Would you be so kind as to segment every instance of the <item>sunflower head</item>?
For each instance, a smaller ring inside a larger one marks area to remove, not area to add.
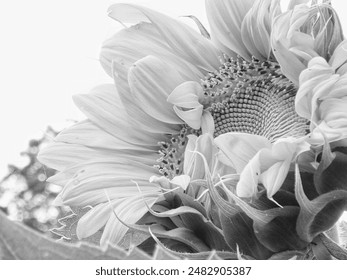
[[[282,11],[279,0],[206,0],[207,16],[210,26],[210,34],[194,16],[202,35],[181,22],[144,7],[127,4],[116,4],[110,7],[108,16],[124,24],[132,23],[104,43],[100,58],[103,67],[116,83],[98,87],[89,94],[75,97],[75,103],[89,118],[62,132],[53,144],[40,153],[42,162],[60,171],[51,181],[65,186],[58,201],[75,207],[91,206],[89,211],[78,222],[77,233],[81,240],[102,230],[101,245],[111,243],[133,245],[129,240],[137,233],[135,244],[152,252],[156,243],[180,258],[207,258],[214,250],[220,258],[227,259],[310,258],[318,239],[336,223],[347,204],[346,179],[343,170],[347,167],[346,152],[346,66],[347,56],[340,23],[336,12],[328,2],[291,1],[287,10]]]

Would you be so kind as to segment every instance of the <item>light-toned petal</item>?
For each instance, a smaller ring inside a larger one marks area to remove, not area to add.
[[[113,77],[114,74],[113,63],[121,65],[126,73],[131,66],[137,61],[149,55],[157,57],[162,61],[170,65],[174,68],[187,80],[198,80],[204,76],[206,72],[201,72],[196,66],[176,55],[174,52],[161,35],[153,24],[142,22],[140,24],[123,29],[107,40],[103,44],[100,55],[100,61],[107,74]],[[121,71],[120,66],[117,72]]]
[[[76,230],[76,234],[79,239],[82,239],[90,236],[94,234],[98,231],[106,224],[109,219],[111,214],[112,214],[112,210],[108,202],[106,203],[102,203],[96,206],[90,210],[84,215],[79,219]]]
[[[156,27],[158,31],[177,56],[182,58],[194,65],[202,71],[212,71],[218,68],[219,64],[219,60],[218,58],[221,54],[214,46],[211,41],[201,35],[186,25],[169,17],[144,7],[128,4],[115,4],[110,7],[108,11],[110,17],[118,21],[125,23],[137,23],[141,21],[150,22]]]
[[[298,115],[307,119],[310,119],[312,114],[312,99],[314,94],[313,89],[318,85],[322,86],[322,81],[324,85],[327,80],[331,78],[334,73],[333,69],[329,65],[324,59],[320,57],[316,57],[309,62],[307,70],[303,71],[300,77],[300,86],[295,99],[295,108]]]
[[[290,0],[288,4],[287,10],[288,8],[288,10],[295,9],[293,8],[297,5],[303,4],[306,4],[311,0]]]
[[[346,73],[345,71],[339,71],[340,67],[345,64],[346,64],[347,60],[347,40],[344,40],[338,45],[334,52],[329,61],[329,63],[334,70],[337,71],[338,74],[342,75]]]
[[[148,180],[151,176],[160,174],[154,167],[144,164],[139,158],[137,161],[120,156],[115,159],[103,160],[92,160],[75,165],[63,171],[70,179],[65,186],[61,194],[61,198],[66,205],[85,206],[89,205],[94,206],[107,200],[103,190],[107,190],[111,199],[116,199],[133,196],[139,192],[136,185],[132,180],[142,184],[144,192],[155,192],[159,190],[157,185],[149,182]]]
[[[198,137],[195,135],[191,134],[187,136],[188,140],[185,150],[184,155],[184,174],[189,175],[193,169],[194,161],[196,155],[195,155],[193,151],[195,151]]]
[[[141,195],[137,195],[132,197],[128,199],[125,199],[118,204],[113,207],[114,212],[117,214],[117,218],[113,213],[106,224],[102,237],[100,241],[101,246],[104,246],[108,244],[117,244],[122,238],[129,229],[124,224],[119,221],[120,220],[128,224],[133,224],[137,222],[142,216],[148,212],[148,208],[145,204],[144,199],[150,208],[158,199],[158,195],[150,195],[143,197]]]
[[[210,112],[209,112],[205,110],[202,115],[201,125],[201,129],[203,134],[208,133],[211,135],[214,135],[215,127],[214,120]]]
[[[241,29],[242,39],[246,47],[251,54],[257,58],[261,60],[269,60],[271,53],[271,43],[270,38],[272,23],[275,17],[281,13],[280,3],[279,1],[265,0],[259,0],[261,1],[256,1],[252,7],[245,16],[244,20],[243,20]]]
[[[255,154],[255,156],[250,159],[245,166],[242,171],[240,175],[240,178],[236,186],[236,194],[240,197],[252,197],[257,193],[257,189],[260,175],[260,167],[261,169],[259,158],[261,150],[259,152]]]
[[[168,103],[167,99],[170,93],[180,84],[184,81],[177,71],[168,64],[166,64],[154,56],[148,56],[138,61],[130,68],[128,77],[130,88],[136,99],[133,101],[138,103],[138,106],[143,108],[146,113],[156,119],[167,123],[176,124],[183,124],[184,122],[179,118],[177,116],[173,109],[172,104]]]
[[[177,115],[187,124],[191,127],[198,130],[201,126],[203,111],[203,105],[199,101],[203,94],[202,87],[197,82],[189,81],[181,84],[174,89],[167,99],[169,103],[174,104],[173,108]]]
[[[195,129],[199,129],[201,126],[201,120],[203,112],[203,107],[204,106],[200,105],[199,106],[193,109],[189,110],[185,110],[180,108],[176,106],[174,106],[174,110],[179,117],[187,124],[192,128]]]
[[[196,107],[200,105],[199,99],[202,98],[203,94],[203,90],[200,84],[194,81],[188,81],[183,83],[182,83],[175,88],[170,94],[167,99],[167,101],[174,105],[184,108],[192,108]]]
[[[191,181],[190,176],[186,175],[178,175],[180,176],[175,176],[171,181],[170,179],[170,183],[171,183],[180,187],[185,191],[188,186],[190,182]]]
[[[133,127],[129,121],[128,114],[124,107],[128,104],[123,105],[114,86],[110,85],[104,85],[95,88],[90,94],[74,95],[74,102],[85,115],[94,123],[113,136],[127,142],[141,146],[146,145],[151,146],[155,146],[158,141],[164,140],[163,135],[152,133],[146,130],[144,126]],[[166,130],[169,132],[173,133],[177,132],[178,128],[173,129],[169,125]],[[152,121],[147,114],[147,120],[144,115],[142,120],[144,123]]]
[[[201,179],[205,179],[205,161],[207,162],[209,170],[211,170],[215,163],[216,157],[217,149],[213,142],[213,138],[211,134],[206,133],[198,137],[194,136],[188,136],[188,141],[187,146],[185,151],[184,164],[184,173],[190,176],[191,180]]]
[[[291,162],[291,158],[289,158],[283,161],[279,161],[272,165],[272,166],[262,173],[259,179],[266,189],[268,198],[272,198],[275,193],[279,190],[287,176],[290,166]]]
[[[116,153],[105,150],[97,150],[80,145],[60,143],[61,142],[53,142],[44,147],[38,154],[38,160],[45,165],[49,166],[49,167],[60,171],[71,165],[73,165],[93,158],[94,157],[103,158],[111,158],[116,156]]]
[[[270,148],[271,144],[269,140],[262,136],[254,135],[243,133],[230,132],[219,136],[214,140],[216,145],[220,150],[219,158],[223,163],[236,169],[237,173],[241,173],[250,160],[257,154],[257,152],[263,148]]]
[[[293,11],[289,11],[282,14],[275,19],[273,23],[271,38],[273,52],[279,64],[284,75],[291,80],[294,84],[299,85],[299,76],[301,72],[305,69],[305,65],[294,53],[290,51],[290,41],[288,37],[288,33],[290,32],[290,24]]]
[[[293,9],[288,11],[277,17],[273,24],[272,41],[272,45],[275,56],[281,67],[283,73],[297,85],[300,72],[305,69],[307,64],[313,57],[320,56],[328,60],[343,39],[342,29],[336,11],[329,5],[323,3],[310,6],[304,5],[296,5]],[[314,17],[316,20],[312,20]]]
[[[140,147],[136,145],[131,144],[113,136],[94,124],[90,120],[86,120],[75,124],[65,129],[56,136],[55,141],[56,142],[66,143],[71,144],[77,144],[85,146],[91,148],[101,149],[118,150],[140,150],[144,151],[146,150],[150,151],[152,149],[147,149],[144,147]]]
[[[155,152],[144,149],[142,150],[140,146],[138,150],[110,150],[106,148],[101,149],[91,148],[82,145],[76,144],[70,144],[58,142],[52,142],[43,148],[39,153],[38,157],[39,161],[51,168],[61,171],[67,169],[71,168],[71,166],[85,162],[88,162],[92,160],[102,161],[103,160],[107,161],[111,160],[115,160],[119,158],[124,158],[130,159],[139,160],[145,164],[150,165],[154,163],[158,156]]]
[[[242,39],[241,32],[241,26],[246,14],[251,8],[255,0],[232,1],[226,0],[207,0],[205,1],[207,17],[211,27],[211,38],[220,48],[230,56],[233,57],[235,53],[240,55],[246,59],[250,59],[251,55],[245,46]]]
[[[132,93],[129,86],[128,81],[128,68],[118,63],[114,62],[113,61],[112,68],[113,66],[115,86],[116,85],[119,97],[119,102],[124,103],[124,110],[127,114],[128,123],[133,127],[137,128],[141,128],[147,132],[160,135],[167,134],[174,134],[181,129],[176,125],[172,125],[161,121],[154,118],[145,113],[141,107],[134,101],[135,97]]]

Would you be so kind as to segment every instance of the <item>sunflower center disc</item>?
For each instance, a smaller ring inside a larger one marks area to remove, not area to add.
[[[307,120],[297,115],[294,105],[294,101],[297,90],[293,83],[282,74],[278,63],[266,61],[262,62],[254,58],[250,62],[246,61],[239,57],[235,60],[231,58],[225,57],[221,67],[216,72],[212,73],[202,82],[205,98],[204,103],[205,109],[209,110],[213,117],[215,125],[215,137],[228,132],[239,132],[260,135],[265,137],[271,141],[275,141],[276,139],[290,136],[297,137],[305,135],[308,128]]]
[[[281,73],[280,67],[277,63],[268,61],[260,61],[254,58],[249,62],[239,57],[235,59],[225,57],[218,71],[209,74],[201,83],[204,89],[204,98],[202,102],[205,109],[209,110],[214,120],[215,129],[214,137],[230,132],[237,132],[260,135],[265,137],[271,141],[286,137],[300,137],[307,134],[309,127],[307,120],[297,115],[294,104],[297,89],[294,84]],[[171,135],[170,142],[159,142],[160,146],[158,164],[154,166],[165,176],[171,178],[183,172],[184,151],[188,140],[186,136],[190,134],[199,135],[199,132],[184,126],[178,135]]]

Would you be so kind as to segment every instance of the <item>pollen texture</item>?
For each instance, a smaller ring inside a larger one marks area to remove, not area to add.
[[[254,58],[250,62],[246,61],[239,57],[235,59],[224,57],[222,64],[218,71],[209,74],[201,83],[204,89],[204,99],[203,103],[205,108],[210,111],[215,123],[215,137],[228,132],[239,132],[260,135],[265,137],[274,142],[276,139],[290,136],[297,137],[305,135],[308,128],[308,124],[306,119],[302,118],[295,113],[294,101],[297,90],[293,83],[282,74],[279,66],[276,62],[260,61]]]

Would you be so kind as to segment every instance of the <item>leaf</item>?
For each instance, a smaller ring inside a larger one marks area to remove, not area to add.
[[[206,223],[200,216],[192,214],[183,214],[181,216],[182,220],[187,228],[193,231],[196,236],[209,246],[209,249],[212,250],[230,251],[230,248],[226,242],[223,235],[221,230],[217,228],[211,223]]]
[[[307,242],[311,242],[317,235],[330,229],[340,218],[347,206],[347,191],[343,190],[336,190],[323,194],[312,200],[308,199],[304,191],[298,167],[296,164],[296,175],[295,194],[300,207],[300,212],[297,221],[297,231],[300,237]]]
[[[333,190],[347,190],[347,154],[337,150],[332,154],[334,155],[333,159],[324,157],[324,150],[323,153],[322,159],[318,168],[314,176],[314,181],[317,191],[321,194],[329,192]]]
[[[173,254],[168,250],[164,250],[162,247],[157,245],[155,251],[153,255],[153,259],[158,260],[180,260],[181,258]]]
[[[198,238],[199,238],[212,249],[217,250],[230,250],[230,248],[226,242],[223,236],[221,229],[215,226],[211,221],[206,218],[207,214],[206,211],[202,205],[194,200],[193,198],[183,193],[176,194],[181,199],[183,206],[191,209],[195,209],[196,212],[191,211],[184,212],[180,214],[182,220],[185,227],[193,231]]]
[[[169,253],[181,258],[193,260],[199,260],[214,259],[218,258],[223,259],[237,260],[238,258],[238,254],[233,252],[221,251],[214,251],[216,250],[211,251],[196,253],[187,253],[177,252],[172,250],[168,248],[150,231],[151,234],[153,239],[157,242],[158,246]],[[252,257],[245,255],[241,256],[245,259],[253,259]]]
[[[152,231],[161,238],[170,239],[175,240],[182,243],[186,245],[190,248],[197,252],[205,251],[209,250],[208,246],[199,239],[195,235],[192,231],[186,228],[181,227],[170,230],[167,230],[163,227],[159,225],[146,225],[128,224],[121,220],[119,218],[115,212],[113,212],[117,219],[126,226],[130,229],[144,233],[150,234],[151,230]]]
[[[291,260],[296,259],[294,260],[302,259],[306,256],[306,252],[295,250],[291,250],[293,251],[285,251],[278,253],[275,254],[271,256],[268,260]]]
[[[296,208],[297,211],[294,211],[292,216],[279,216],[273,219],[272,221],[265,225],[257,223],[254,224],[254,228],[255,234],[258,239],[264,246],[270,250],[275,252],[279,252],[287,250],[301,250],[308,246],[308,242],[302,240],[298,235],[296,231],[296,225],[297,215],[300,209]]]
[[[267,209],[261,210],[254,207],[227,189],[225,187],[225,191],[228,196],[235,201],[235,202],[249,218],[253,220],[253,227],[255,235],[259,242],[269,250],[273,252],[279,252],[287,250],[299,250],[305,248],[307,244],[307,242],[302,241],[296,232],[296,221],[299,211],[299,207],[297,206],[274,207],[269,204],[270,200],[264,200],[264,196],[260,196],[262,197],[253,203],[263,207],[272,207]],[[288,197],[289,194],[284,192],[281,199]],[[242,250],[242,246],[239,243],[239,245]]]
[[[21,224],[8,220],[6,216],[0,212],[0,255],[1,259],[12,259],[35,260],[84,260],[88,259],[92,260],[97,259],[109,259],[113,260],[130,259],[150,259],[151,257],[136,248],[128,252],[118,247],[109,246],[106,248],[101,248],[92,244],[81,242],[77,244],[71,244],[59,242],[45,237]]]
[[[239,248],[242,254],[245,254],[253,257],[257,259],[267,259],[274,253],[269,250],[263,245],[258,240],[253,229],[253,223],[252,219],[248,217],[245,213],[240,212],[235,215],[231,216],[227,216],[221,213],[220,217],[224,236],[229,246],[235,251]]]
[[[59,228],[55,228],[51,229],[51,232],[61,237],[61,239],[60,240],[71,243],[79,242],[80,241],[77,236],[76,232],[77,224],[80,218],[90,210],[92,208],[89,206],[85,206],[87,207],[79,208],[75,207],[71,208],[71,213],[68,215],[58,220],[58,221],[62,226]],[[102,233],[102,230],[100,230],[93,235],[86,238],[82,239],[83,241],[92,243],[98,245],[100,241]]]

